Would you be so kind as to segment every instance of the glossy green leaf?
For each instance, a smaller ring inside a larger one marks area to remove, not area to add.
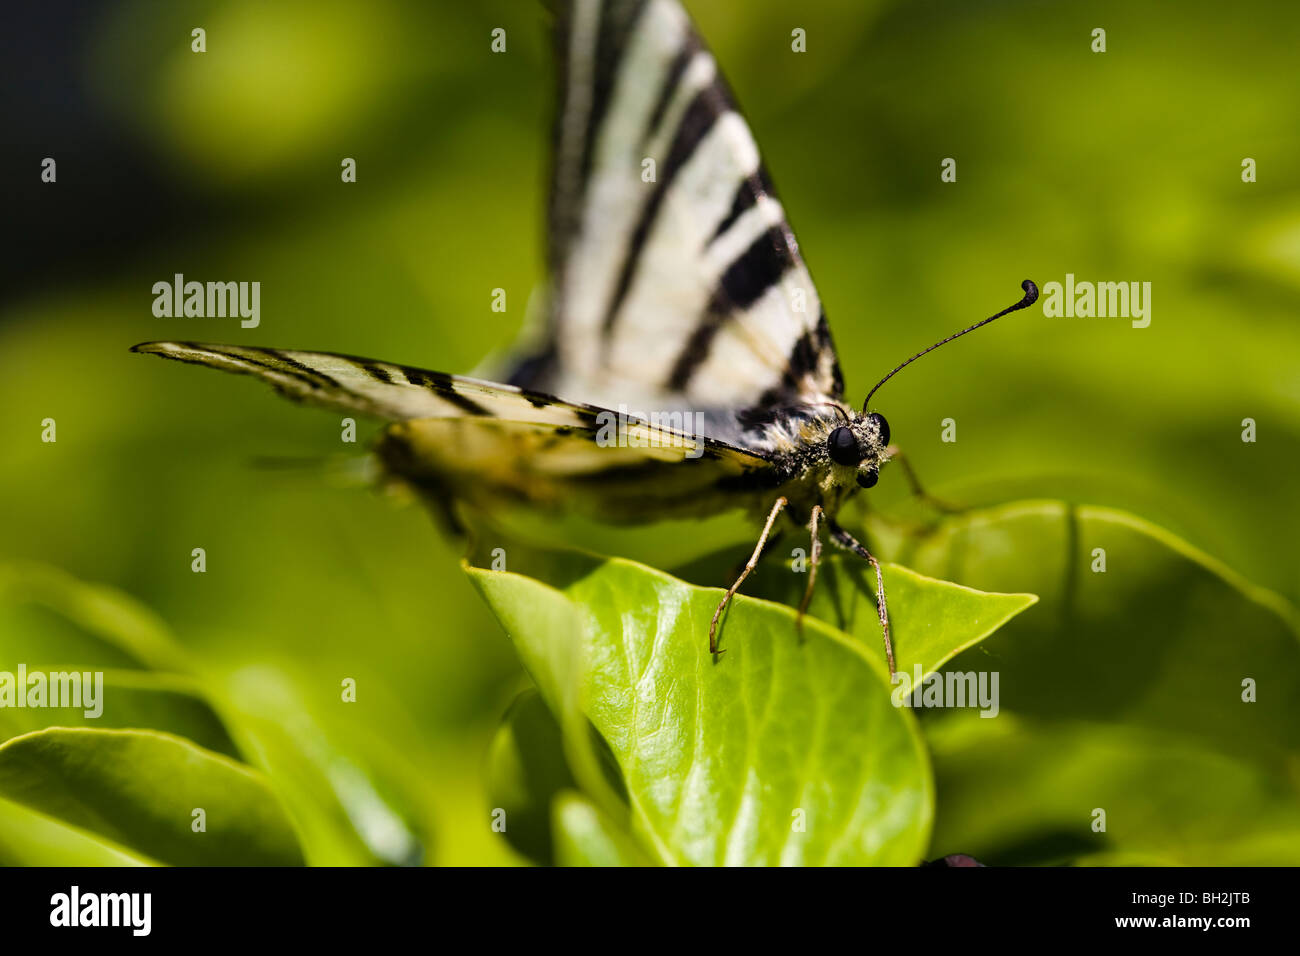
[[[296,865],[303,862],[297,838],[286,816],[261,773],[174,736],[157,732],[52,728],[15,738],[0,746],[0,796],[106,838],[124,848],[166,863],[181,865]],[[206,811],[205,832],[193,831],[195,809]]]
[[[506,548],[507,572],[470,567],[470,574],[504,625],[549,702],[563,682],[549,664],[576,656],[584,710],[614,753],[626,783],[634,830],[662,861],[676,863],[860,863],[913,864],[920,861],[930,822],[930,779],[923,748],[911,716],[890,702],[888,678],[877,654],[816,619],[808,620],[801,640],[791,608],[742,596],[733,603],[726,622],[726,652],[715,660],[708,652],[707,627],[721,591],[695,586],[633,562],[567,553],[539,553],[514,543]],[[900,588],[901,604],[890,613],[909,614],[908,599],[951,586],[916,578],[914,589]],[[952,639],[954,649],[977,637],[968,630]]]
[[[974,646],[1038,600],[1034,594],[980,591],[947,581],[921,575],[905,566],[882,563],[896,669],[913,676],[930,674],[964,649]],[[866,561],[824,550],[808,612],[859,640],[864,647],[882,661],[886,660],[876,601],[877,582],[873,571]],[[798,555],[779,552],[766,555],[744,586],[744,593],[796,607],[802,599],[808,579],[805,547]],[[735,550],[712,556],[685,568],[679,575],[691,581],[729,584],[735,573]]]

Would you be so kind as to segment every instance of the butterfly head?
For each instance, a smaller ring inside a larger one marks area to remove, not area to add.
[[[849,468],[854,470],[854,479],[861,488],[872,488],[878,481],[880,467],[887,461],[890,432],[888,423],[884,416],[874,412],[864,415],[854,415],[832,429],[826,437],[826,453],[832,463],[838,467],[834,471],[847,477]]]

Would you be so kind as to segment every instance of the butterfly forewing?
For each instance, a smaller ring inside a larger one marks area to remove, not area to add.
[[[264,380],[291,399],[343,411],[365,414],[392,421],[445,417],[498,418],[562,427],[595,425],[598,408],[564,401],[535,391],[376,360],[334,353],[184,342],[154,342],[135,346],[132,350],[252,376]]]
[[[522,364],[512,380],[604,405],[635,401],[733,412],[837,398],[843,390],[838,363],[817,293],[749,130],[709,53],[676,0],[577,0],[558,5],[557,37],[562,63],[550,216],[552,271],[550,341],[541,358]]]

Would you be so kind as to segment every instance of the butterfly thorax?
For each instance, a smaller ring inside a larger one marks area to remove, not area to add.
[[[818,503],[829,513],[834,514],[842,503],[860,488],[873,486],[880,468],[888,461],[888,428],[879,416],[860,414],[837,403],[826,402],[775,409],[765,416],[767,420],[757,427],[752,441],[767,451],[783,480],[782,489],[797,520],[801,520]],[[833,452],[836,438],[841,447]]]

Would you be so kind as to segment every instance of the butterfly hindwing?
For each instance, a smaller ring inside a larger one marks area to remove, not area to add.
[[[578,512],[603,521],[636,523],[667,518],[705,516],[749,504],[752,496],[763,497],[780,479],[768,462],[749,453],[712,442],[696,446],[660,429],[631,424],[618,445],[599,445],[599,429],[480,418],[417,419],[388,426],[376,450],[387,471],[438,500],[466,501],[488,509],[500,504],[526,504],[535,508]]]
[[[574,0],[558,4],[557,35],[562,71],[550,211],[551,269],[550,341],[542,355],[520,366],[513,380],[597,403],[681,401],[694,408],[742,410],[840,397],[843,380],[817,293],[749,130],[709,53],[676,0]]]

